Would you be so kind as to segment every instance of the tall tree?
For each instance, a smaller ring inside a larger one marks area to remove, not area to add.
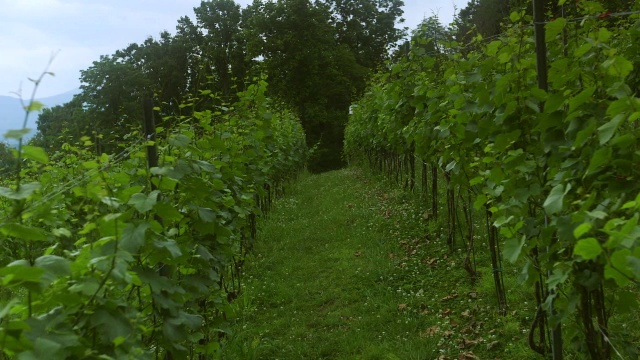
[[[11,151],[11,147],[5,142],[0,142],[0,177],[4,178],[5,177],[16,168],[16,164],[17,160],[13,155]]]
[[[200,6],[194,9],[200,33],[203,65],[207,75],[211,77],[212,85],[210,90],[220,93],[227,98],[234,98],[238,90],[237,87],[241,86],[248,75],[253,63],[247,54],[247,41],[242,30],[244,25],[243,23],[241,7],[232,0],[214,0],[212,1],[202,1]]]
[[[349,2],[296,0],[280,0],[276,2],[255,1],[243,11],[247,30],[251,58],[262,58],[261,67],[268,75],[273,92],[297,110],[307,135],[308,146],[316,146],[316,156],[311,160],[310,169],[315,172],[343,166],[341,156],[344,128],[348,115],[349,106],[363,89],[367,79],[373,68],[380,65],[388,55],[389,48],[399,35],[394,26],[395,20],[400,14],[399,7],[402,1],[358,1],[356,5]]]
[[[375,69],[388,59],[390,45],[397,43],[404,35],[404,31],[395,27],[396,22],[401,23],[405,20],[401,18],[403,12],[402,7],[404,3],[400,0],[330,0],[326,2],[331,6],[332,14],[332,19],[338,33],[340,43],[345,44],[353,51],[359,64],[369,69]]]
[[[113,56],[101,56],[99,61],[94,61],[93,65],[86,70],[81,71],[81,81],[82,99],[87,108],[88,118],[93,129],[102,136],[102,143],[107,151],[113,151],[115,147],[131,129],[140,127],[142,114],[141,103],[142,99],[151,87],[143,72],[138,68],[121,53],[117,53]],[[103,150],[99,146],[99,151]]]
[[[91,136],[93,131],[91,123],[87,118],[86,113],[83,107],[83,101],[81,95],[76,95],[71,101],[65,104],[43,109],[39,115],[37,121],[37,128],[38,132],[32,140],[35,145],[40,146],[50,151],[59,150],[64,143],[72,143],[78,140],[83,136]]]

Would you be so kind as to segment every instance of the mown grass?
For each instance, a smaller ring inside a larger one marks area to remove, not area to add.
[[[461,248],[452,253],[447,249],[444,221],[427,221],[423,216],[425,209],[418,196],[389,185],[356,167],[318,175],[305,175],[291,187],[287,195],[279,200],[269,216],[261,222],[258,242],[247,263],[243,295],[232,304],[236,314],[229,336],[223,344],[224,359],[540,359],[527,346],[527,334],[535,309],[534,294],[517,281],[519,269],[516,265],[503,264],[509,304],[507,317],[499,315],[488,254],[481,249],[488,247],[479,239],[476,245],[479,280],[474,284],[461,266],[465,253]]]

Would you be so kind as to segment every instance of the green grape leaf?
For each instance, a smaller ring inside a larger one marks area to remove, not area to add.
[[[586,260],[590,260],[595,258],[599,256],[603,251],[601,245],[596,238],[586,238],[585,239],[579,240],[576,244],[574,248],[574,254],[580,256]]]
[[[630,255],[627,259],[627,263],[629,268],[633,274],[634,275],[635,279],[640,279],[640,258],[635,257]]]
[[[184,217],[174,206],[167,202],[158,202],[155,208],[156,214],[162,218],[166,222],[179,221]]]
[[[42,102],[33,100],[35,101],[31,101],[28,105],[24,106],[24,110],[30,112],[36,112],[42,110],[45,106]]]
[[[44,150],[40,147],[33,146],[29,145],[24,145],[22,148],[22,153],[25,158],[33,160],[43,164],[48,164],[49,160],[48,156]]]
[[[522,17],[522,14],[519,12],[513,11],[515,12],[511,12],[510,17],[511,22],[515,23],[515,22],[519,21]]]
[[[139,193],[133,194],[128,202],[129,205],[133,205],[139,212],[143,213],[151,210],[157,202],[157,200],[159,193],[157,189],[146,195],[143,193]]]
[[[211,183],[213,191],[214,190],[222,190],[226,189],[226,185],[225,184],[222,180],[218,179],[213,179]]]
[[[600,145],[606,144],[612,137],[618,128],[620,124],[624,121],[625,117],[624,114],[617,114],[612,120],[601,126],[597,129],[598,131]]]
[[[597,87],[595,86],[585,88],[585,89],[569,100],[569,112],[572,113],[576,111],[580,106],[587,102],[591,100],[595,91]]]
[[[548,288],[552,290],[553,290],[557,289],[558,285],[559,285],[565,282],[568,278],[571,272],[571,270],[566,270],[558,268],[556,268],[548,278],[547,280]]]
[[[514,263],[517,261],[524,245],[525,244],[526,236],[523,235],[520,239],[511,238],[506,241],[503,252],[505,257],[509,262]]]
[[[625,78],[633,71],[633,64],[628,60],[621,56],[614,56],[614,57],[605,61],[602,65],[608,72],[611,75],[616,77]]]
[[[545,34],[545,38],[547,42],[554,40],[558,34],[559,35],[562,32],[565,27],[567,23],[566,19],[565,19],[561,17],[555,20],[548,23],[545,26],[546,33]]]
[[[14,139],[18,140],[21,139],[29,133],[31,132],[31,129],[26,128],[24,129],[13,130],[9,130],[4,134],[4,138],[9,139]]]
[[[598,170],[604,165],[610,162],[612,155],[612,149],[609,147],[604,147],[597,150],[593,155],[590,160],[589,166],[587,170],[587,174],[593,173]]]
[[[37,290],[42,280],[41,278],[45,271],[44,269],[30,266],[26,260],[19,260],[13,262],[6,266],[0,269],[0,276],[1,280],[0,283],[6,286],[28,283],[37,284],[37,286],[31,287],[33,290]]]
[[[605,270],[604,275],[606,279],[612,279],[621,287],[627,286],[630,282],[629,278],[633,276],[633,274],[628,266],[628,258],[631,254],[630,250],[626,249],[615,251],[610,257],[608,262],[605,266]]]
[[[47,240],[47,235],[45,231],[41,229],[35,228],[20,224],[16,223],[10,223],[4,225],[0,228],[0,232],[7,236],[10,236],[25,240],[38,241],[43,241]]]
[[[71,274],[71,268],[68,260],[62,257],[54,255],[45,255],[35,259],[34,266],[38,268],[44,269],[45,271],[42,277],[45,283],[50,283],[61,277],[67,276]]]
[[[573,233],[575,238],[578,239],[590,231],[592,227],[592,223],[582,223],[574,229]]]
[[[64,237],[71,238],[72,234],[71,231],[65,228],[57,228],[52,230],[52,234],[57,237]]]
[[[566,187],[562,184],[557,184],[551,191],[545,201],[543,205],[547,213],[547,214],[551,215],[559,212],[562,210],[564,197],[568,192],[571,188],[570,184]]]
[[[549,114],[559,109],[560,109],[560,107],[564,105],[565,100],[564,96],[560,93],[551,93],[546,99],[544,109],[545,114]]]
[[[597,41],[603,43],[603,42],[607,42],[611,37],[612,36],[612,32],[608,30],[604,27],[602,27],[599,29]]]
[[[149,223],[143,223],[136,225],[132,224],[128,224],[123,231],[121,240],[120,245],[122,249],[132,254],[137,254],[140,248],[144,245],[145,237],[145,233],[147,229],[151,226]]]
[[[492,56],[492,57],[496,55],[497,55],[498,51],[502,45],[502,42],[500,41],[493,41],[487,45],[486,50],[487,55]]]
[[[205,222],[213,222],[216,218],[215,212],[208,208],[204,208],[200,207],[199,206],[198,211],[199,218]]]
[[[182,252],[179,247],[176,241],[171,239],[170,239],[163,240],[155,240],[153,244],[155,248],[162,248],[167,250],[172,257],[172,258],[176,258],[182,255]]]
[[[187,136],[182,134],[178,134],[168,139],[169,144],[178,148],[184,148],[190,144],[192,139]]]
[[[478,194],[475,200],[473,205],[476,210],[480,210],[486,203],[488,200],[487,196],[486,195],[481,193],[482,194]]]
[[[20,299],[14,297],[14,298],[9,301],[1,310],[0,308],[0,320],[3,320],[4,318],[10,311],[13,306],[20,302]]]
[[[29,197],[37,190],[41,187],[40,183],[34,182],[32,183],[22,184],[19,190],[15,191],[12,189],[4,187],[0,187],[0,196],[15,200],[20,200],[25,199]]]

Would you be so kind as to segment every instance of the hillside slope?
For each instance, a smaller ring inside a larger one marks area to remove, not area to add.
[[[22,127],[24,119],[24,112],[23,107],[19,99],[11,96],[0,96],[0,141],[4,140],[4,135],[7,130],[18,129]],[[47,107],[52,107],[63,104],[71,100],[71,98],[80,91],[76,89],[65,93],[49,97],[37,99],[36,100],[42,103]],[[27,127],[33,130],[28,137],[35,135],[36,127],[37,114],[30,114],[28,121]]]

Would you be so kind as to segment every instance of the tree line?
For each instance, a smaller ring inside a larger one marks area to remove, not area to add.
[[[142,110],[140,104],[143,97],[152,96],[165,120],[162,126],[171,126],[195,112],[205,109],[226,108],[253,79],[265,75],[270,85],[269,95],[297,114],[307,135],[308,146],[315,149],[309,165],[311,171],[323,171],[343,166],[342,151],[345,127],[350,105],[360,98],[373,74],[384,69],[390,59],[402,56],[407,46],[400,46],[407,29],[397,27],[402,24],[403,0],[287,0],[269,1],[257,0],[244,8],[232,0],[203,1],[194,9],[195,17],[182,16],[177,22],[175,34],[165,31],[156,38],[150,37],[140,44],[133,43],[110,55],[102,56],[80,74],[81,93],[65,105],[45,110],[38,119],[38,133],[34,143],[51,151],[59,150],[64,143],[76,141],[86,135],[95,134],[98,152],[111,151],[126,142],[125,135],[141,126]],[[501,24],[512,10],[528,7],[528,2],[523,0],[471,0],[457,14],[450,26],[443,26],[432,18],[426,19],[413,33],[424,39],[435,36],[467,44],[476,35],[487,37],[500,33]],[[624,9],[630,0],[609,1],[611,10]],[[550,5],[548,10],[552,15],[560,10],[555,3]]]
[[[105,55],[81,72],[81,93],[65,105],[46,110],[39,117],[36,144],[50,150],[60,149],[62,145],[92,133],[98,138],[99,151],[111,151],[126,141],[125,135],[140,127],[142,97],[153,96],[161,115],[171,118],[161,125],[170,126],[197,111],[205,109],[226,108],[254,78],[266,76],[270,84],[269,96],[277,99],[287,108],[297,113],[308,136],[308,145],[316,147],[315,156],[310,165],[311,170],[320,171],[341,166],[342,132],[347,119],[349,106],[363,90],[369,75],[387,59],[390,48],[402,38],[403,30],[395,27],[402,14],[402,0],[368,0],[348,1],[338,0],[312,1],[305,0],[257,1],[243,8],[232,0],[204,1],[194,9],[195,18],[184,16],[177,21],[175,34],[165,31],[156,38],[149,37],[142,44],[133,43],[110,55]]]
[[[117,147],[131,130],[140,127],[141,97],[153,95],[162,115],[176,115],[175,120],[203,109],[222,107],[234,101],[237,92],[244,89],[249,80],[264,74],[270,83],[270,96],[280,99],[283,104],[297,113],[307,134],[308,145],[317,147],[309,169],[317,171],[340,167],[344,127],[347,120],[349,107],[362,93],[370,76],[385,63],[391,50],[404,35],[404,30],[395,27],[401,20],[403,2],[399,0],[335,0],[313,1],[306,0],[256,1],[243,8],[232,0],[204,1],[194,9],[195,19],[184,16],[178,19],[175,34],[164,31],[156,38],[150,37],[140,44],[134,43],[110,55],[105,55],[81,72],[81,92],[70,103],[44,111],[38,119],[38,133],[35,143],[49,150],[59,150],[63,144],[93,133],[99,138],[99,151],[109,151]]]

